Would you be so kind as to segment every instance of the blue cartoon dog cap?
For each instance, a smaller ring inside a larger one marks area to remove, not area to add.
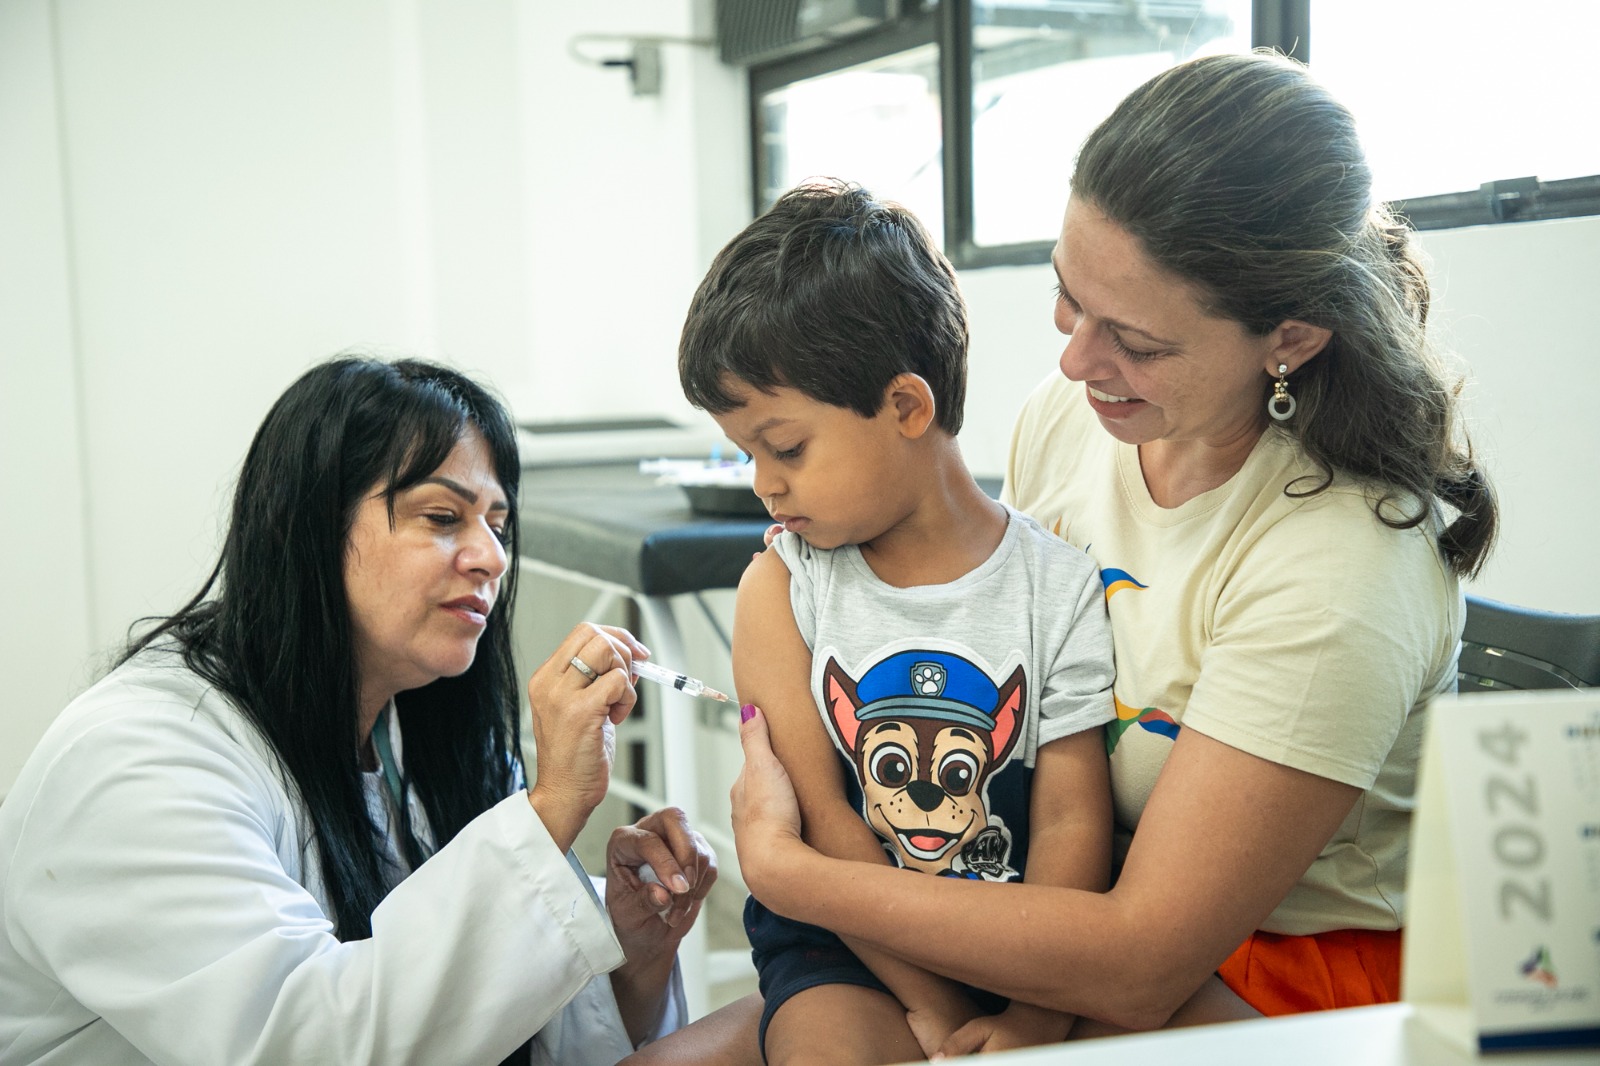
[[[909,651],[893,655],[870,668],[857,682],[857,720],[864,722],[886,718],[921,717],[969,725],[989,732],[995,728],[994,714],[999,697],[998,687],[983,670],[959,655],[930,651]]]

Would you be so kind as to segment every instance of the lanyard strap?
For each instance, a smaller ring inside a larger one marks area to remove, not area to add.
[[[373,739],[380,761],[383,775],[389,791],[395,802],[397,811],[402,810],[403,798],[402,785],[393,753],[388,726],[389,711],[387,707],[374,724]],[[565,857],[586,892],[597,905],[603,906],[588,874],[574,852],[569,849]]]
[[[389,791],[396,805],[396,813],[404,811],[403,789],[389,735],[388,722],[392,704],[379,715],[374,725],[373,734],[374,743],[380,762],[383,775]]]

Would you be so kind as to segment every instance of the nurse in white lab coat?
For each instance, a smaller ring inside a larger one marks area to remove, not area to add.
[[[34,751],[0,811],[0,1063],[611,1063],[684,1020],[674,952],[716,876],[714,856],[676,811],[658,812],[611,836],[603,900],[567,850],[607,788],[614,728],[634,704],[629,665],[649,653],[625,630],[580,625],[528,682],[538,762],[533,788],[525,788],[518,755],[518,687],[510,657],[509,615],[515,576],[518,461],[512,427],[502,406],[467,378],[427,363],[341,359],[310,370],[274,405],[244,461],[221,562],[198,596],[136,643],[119,666],[70,705]],[[647,862],[664,884],[639,880]]]

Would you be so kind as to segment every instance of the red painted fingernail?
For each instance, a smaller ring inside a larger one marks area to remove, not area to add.
[[[741,707],[740,714],[741,724],[748,721],[755,716],[756,710],[755,705],[746,704]]]

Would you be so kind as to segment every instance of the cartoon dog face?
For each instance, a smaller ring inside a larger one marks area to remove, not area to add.
[[[958,714],[942,713],[933,698],[918,699],[937,683],[942,694],[943,668],[938,662],[913,663],[906,696],[879,703],[902,705],[879,711],[859,698],[858,685],[831,656],[824,669],[825,716],[841,745],[852,756],[864,791],[867,821],[907,867],[930,873],[951,872],[958,857],[990,824],[982,786],[994,770],[1004,764],[1016,742],[1025,696],[1025,675],[1020,665],[999,689],[994,709]],[[992,717],[993,728],[979,724]],[[990,693],[997,691],[984,679]]]

